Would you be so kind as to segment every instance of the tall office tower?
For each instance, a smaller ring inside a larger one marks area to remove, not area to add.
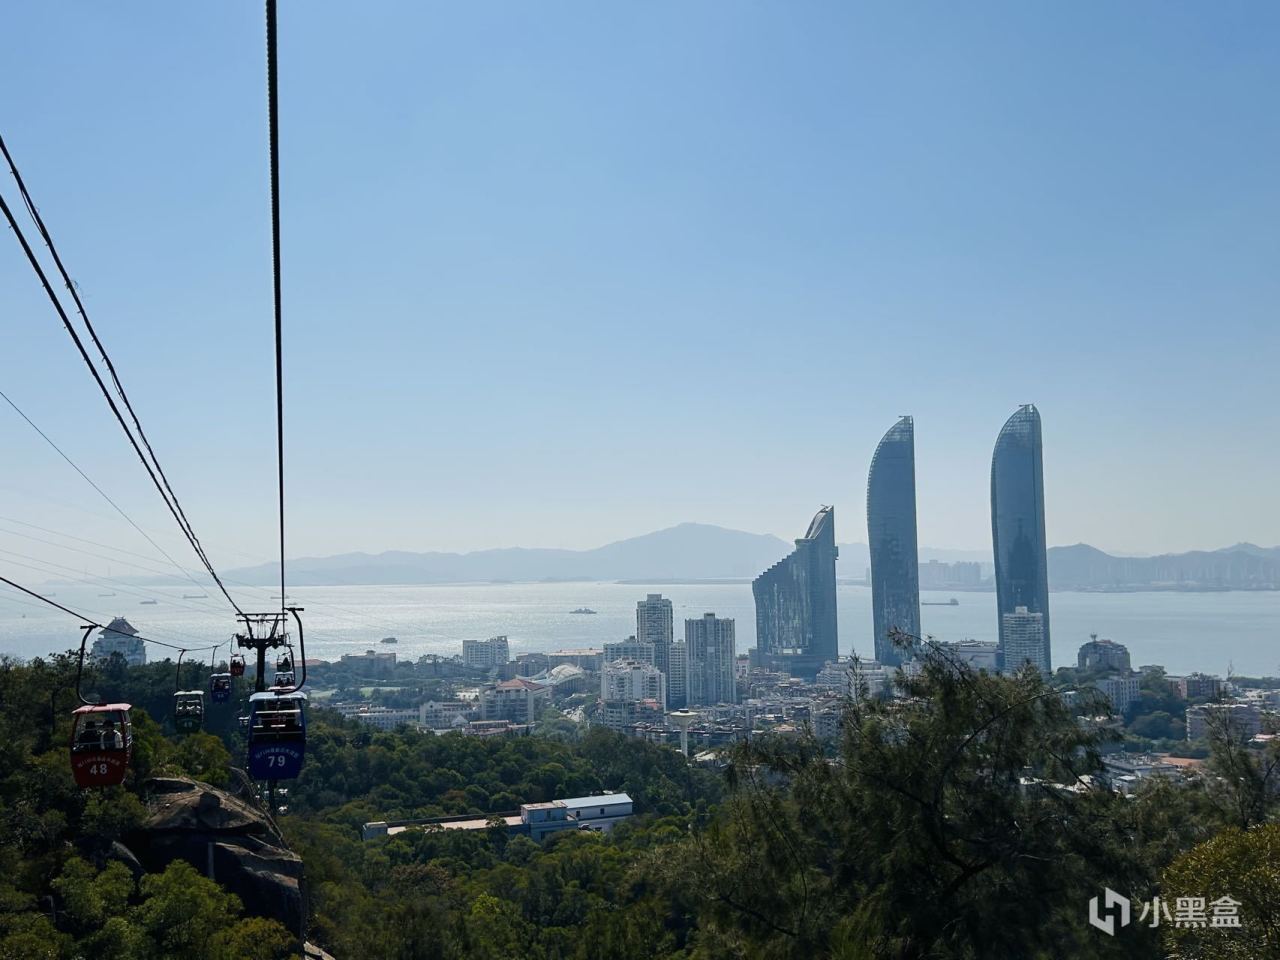
[[[1020,620],[1007,621],[1006,617],[1024,607],[1026,613],[1040,615],[1042,640],[1036,665],[1045,673],[1051,672],[1050,633],[1044,505],[1041,419],[1034,405],[1025,405],[1011,416],[999,434],[994,449],[991,472],[991,514],[1000,638],[1004,669],[1012,669],[1007,630]]]
[[[618,660],[632,660],[648,663],[656,666],[655,659],[655,649],[654,644],[638,640],[634,635],[622,641],[603,643],[603,663],[608,663]]]
[[[659,594],[649,594],[646,599],[637,602],[636,621],[636,637],[639,642],[653,643],[654,649],[654,665],[665,675],[670,676],[669,652],[673,641],[673,608],[671,600],[663,597]]]
[[[788,671],[794,676],[812,680],[827,661],[836,661],[838,655],[835,565],[838,553],[834,540],[834,507],[823,507],[817,513],[804,537],[795,541],[797,549],[753,580],[757,628],[757,662],[772,669]]]
[[[1044,615],[1038,612],[1030,612],[1026,606],[1017,606],[1013,612],[1003,614],[1001,618],[1001,648],[1000,652],[1003,670],[1008,673],[1016,672],[1028,661],[1044,672],[1048,672],[1044,664],[1048,662],[1048,646]]]
[[[687,675],[687,702],[692,705],[705,705],[726,702],[731,703],[736,701],[735,670],[735,620],[716,618],[715,613],[706,613],[702,618],[685,620],[685,646],[688,660]]]
[[[903,416],[882,438],[873,457],[868,477],[867,494],[868,541],[870,554],[875,658],[881,665],[894,666],[904,661],[903,651],[895,646],[890,633],[900,631],[918,639],[921,635],[920,621],[913,422],[911,417]]]
[[[671,644],[669,651],[669,672],[667,676],[667,703],[669,709],[679,709],[688,705],[688,648],[686,643],[682,641]]]

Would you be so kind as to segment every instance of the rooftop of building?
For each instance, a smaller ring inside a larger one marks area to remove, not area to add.
[[[541,690],[546,689],[546,684],[520,677],[509,680],[503,681],[496,684],[496,689],[501,690]]]
[[[555,802],[563,805],[570,810],[577,808],[596,806],[606,806],[633,802],[629,795],[625,793],[612,793],[608,794],[563,799]]]

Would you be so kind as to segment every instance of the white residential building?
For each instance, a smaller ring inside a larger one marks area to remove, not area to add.
[[[508,639],[505,635],[482,640],[464,639],[463,644],[463,661],[465,666],[469,668],[487,670],[507,663],[510,659]]]
[[[956,642],[938,642],[941,653],[952,657],[976,671],[984,670],[993,674],[998,670],[999,656],[999,645],[995,642],[966,639]]]
[[[670,708],[675,709],[685,707],[688,703],[688,647],[684,641],[672,643],[669,652],[669,672],[667,678],[667,703]]]
[[[1047,662],[1046,639],[1043,614],[1030,612],[1026,606],[1017,606],[1013,612],[1003,614],[1001,634],[1004,644],[1002,663],[1004,672],[1013,673],[1021,669],[1025,663],[1030,662],[1037,665]]]
[[[669,678],[670,670],[669,660],[671,647],[673,643],[673,601],[658,594],[648,594],[645,600],[638,601],[636,616],[636,638],[639,643],[651,643],[654,648],[653,664]]]
[[[617,660],[606,664],[601,674],[601,699],[607,701],[633,701],[654,700],[665,706],[667,702],[665,676],[652,664],[634,660]]]
[[[603,663],[608,664],[620,660],[638,661],[656,666],[655,657],[655,645],[647,641],[641,641],[633,636],[622,641],[612,642],[606,642],[603,646],[604,652]]]
[[[538,720],[543,710],[551,703],[551,685],[522,678],[515,678],[482,690],[480,699],[483,720],[505,720],[515,724],[532,724]]]
[[[1099,679],[1096,683],[1097,688],[1106,696],[1111,703],[1113,711],[1117,713],[1124,713],[1132,703],[1140,698],[1140,674],[1132,673],[1126,674],[1120,674]]]

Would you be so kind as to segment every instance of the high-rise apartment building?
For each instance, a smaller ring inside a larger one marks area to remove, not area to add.
[[[673,641],[673,606],[671,600],[659,594],[648,594],[645,600],[637,601],[636,622],[636,637],[639,642],[653,644],[654,650],[653,664],[665,675],[670,675],[669,651]]]
[[[482,640],[463,639],[463,662],[466,667],[477,669],[490,669],[510,661],[508,638],[504,635]]]
[[[603,662],[607,664],[619,660],[633,660],[656,666],[655,659],[655,647],[653,643],[640,641],[634,635],[622,641],[606,642],[603,646]]]
[[[716,617],[714,613],[706,613],[702,618],[685,620],[685,646],[688,660],[687,671],[687,704],[692,705],[706,705],[726,702],[731,703],[736,701],[735,668],[735,620]]]
[[[794,676],[812,679],[826,662],[836,660],[838,655],[835,565],[838,553],[834,533],[834,508],[824,506],[814,517],[804,537],[795,541],[797,549],[756,578],[752,584],[757,624],[757,656],[760,664],[771,669],[788,671]]]
[[[1043,614],[1029,611],[1026,606],[1020,606],[1002,616],[1000,634],[1002,669],[1008,673],[1016,672],[1028,661],[1044,672],[1048,673],[1048,668],[1044,665],[1048,663],[1047,639]]]
[[[998,436],[993,453],[991,472],[991,512],[999,629],[1005,670],[1012,670],[1022,661],[1010,653],[1006,629],[1010,625],[1019,629],[1030,629],[1020,613],[1009,619],[1020,608],[1038,617],[1040,635],[1035,663],[1045,674],[1051,671],[1050,634],[1044,506],[1041,419],[1034,405],[1024,405],[1010,417]]]
[[[910,657],[910,650],[903,651],[893,640],[895,631],[916,638],[921,637],[920,621],[913,419],[904,415],[884,436],[877,447],[870,466],[867,488],[867,515],[872,597],[875,660],[891,667]]]
[[[669,671],[667,675],[667,704],[670,709],[679,709],[688,705],[688,648],[686,642],[682,641],[671,644],[669,651]]]

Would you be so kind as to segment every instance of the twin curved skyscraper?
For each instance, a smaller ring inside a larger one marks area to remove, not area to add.
[[[1009,418],[996,440],[991,466],[991,512],[1001,667],[1012,672],[1028,661],[1047,674],[1051,669],[1041,427],[1040,415],[1033,405],[1024,405]],[[909,651],[894,642],[893,634],[921,637],[920,618],[913,419],[904,416],[881,438],[868,474],[867,501],[868,542],[870,554],[875,658],[883,664],[898,665]]]
[[[875,451],[868,474],[866,511],[867,515],[873,609],[875,659],[882,664],[898,665],[908,651],[894,644],[892,635],[895,631],[916,638],[921,636],[920,619],[913,419],[904,415],[882,438]]]
[[[991,466],[991,515],[1002,669],[1012,672],[1028,660],[1046,674],[1051,671],[1046,539],[1044,513],[1042,436],[1040,416],[1034,405],[1024,405],[1009,418],[997,438]]]

